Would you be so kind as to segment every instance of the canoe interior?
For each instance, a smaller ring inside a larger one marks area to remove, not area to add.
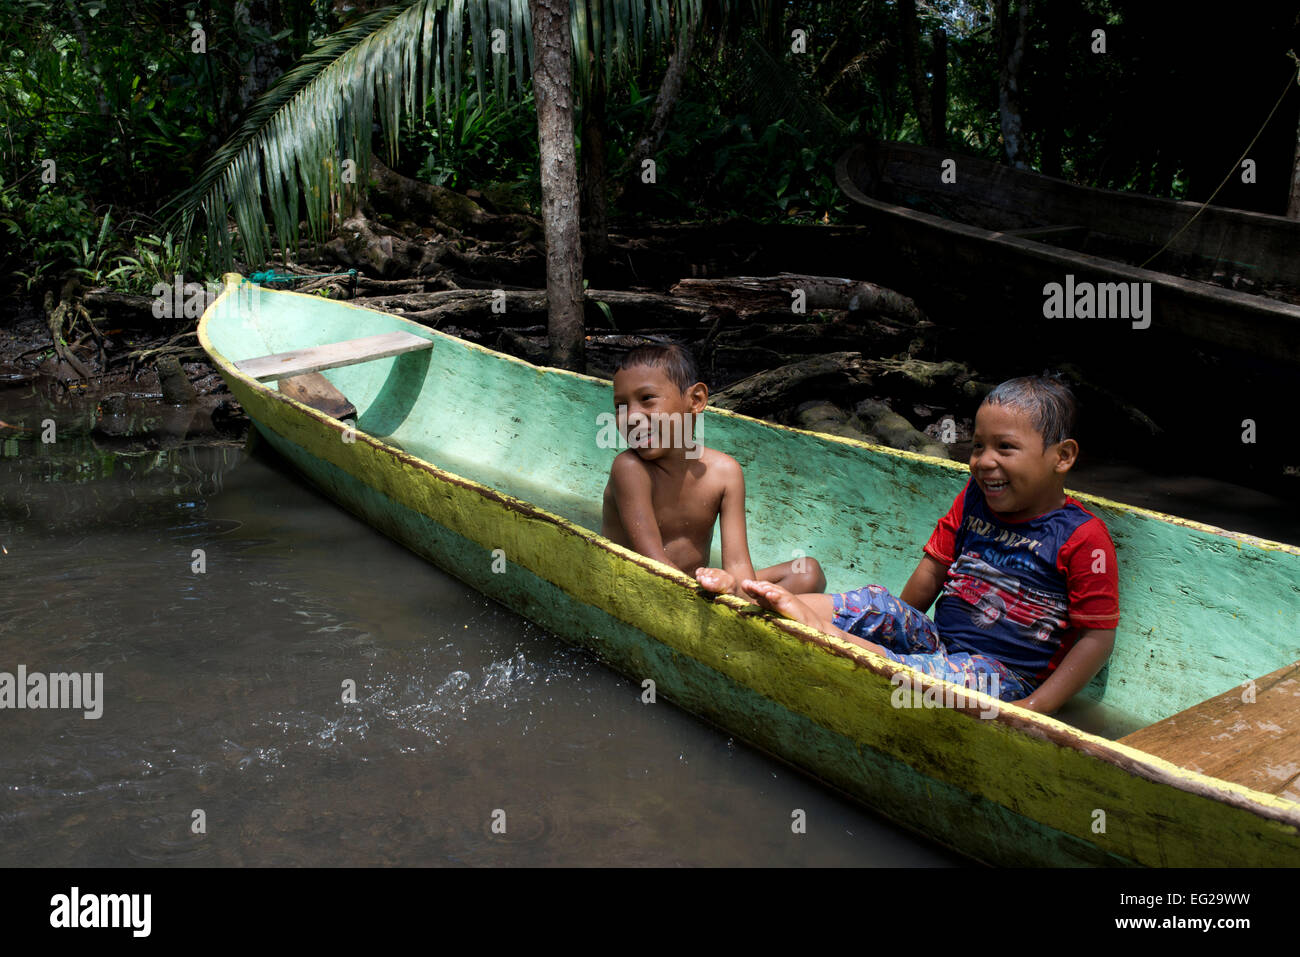
[[[263,291],[247,284],[215,305],[207,328],[214,349],[232,361],[403,329],[435,339],[434,348],[323,372],[359,411],[358,428],[444,469],[473,479],[598,531],[600,499],[615,449],[599,448],[600,415],[613,410],[609,383],[554,373],[389,316],[314,297]],[[1228,533],[1079,495],[1108,524],[1120,562],[1121,625],[1111,663],[1060,718],[1087,720],[1096,732],[1116,738],[1300,659],[1300,549]],[[714,410],[702,419],[698,438],[737,457],[746,472],[750,548],[757,566],[789,560],[796,549],[820,559],[833,591],[877,582],[899,590],[919,560],[922,545],[967,478],[965,467],[790,430]]]
[[[885,143],[857,150],[851,165],[856,183],[876,198],[990,230],[1015,231],[1053,227],[1026,238],[1137,265],[1175,236],[1168,250],[1151,267],[1180,273],[1206,281],[1236,274],[1265,285],[1280,284],[1300,288],[1300,258],[1294,254],[1300,243],[1300,221],[1260,213],[1213,206],[1205,208],[1192,224],[1175,237],[1200,208],[1199,204],[1087,187],[980,159],[902,143]],[[957,161],[956,184],[940,182],[941,163],[950,157]]]

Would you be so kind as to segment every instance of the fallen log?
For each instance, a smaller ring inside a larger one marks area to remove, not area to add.
[[[545,285],[545,254],[538,244],[525,244],[512,248],[507,248],[504,255],[495,253],[482,253],[473,248],[464,249],[453,246],[442,246],[438,259],[457,274],[461,286],[471,285],[475,281],[481,281],[484,285],[506,283],[519,287],[536,288]],[[499,244],[489,244],[489,248],[499,248]]]
[[[103,288],[88,290],[85,294],[83,300],[86,305],[113,319],[120,315],[136,317],[143,315],[152,316],[154,297],[148,296],[116,292]]]
[[[764,312],[790,312],[797,292],[803,292],[802,307],[812,310],[830,309],[874,313],[898,318],[915,325],[929,322],[913,300],[893,290],[869,282],[841,278],[788,273],[767,277],[736,277],[717,279],[683,279],[671,288],[673,293],[727,307],[743,317]]]
[[[827,322],[775,322],[755,320],[748,323],[721,330],[716,338],[718,347],[742,348],[749,346],[805,356],[836,351],[858,351],[865,355],[884,356],[911,354],[922,349],[916,329],[890,319],[856,320],[845,318],[848,314],[838,312]]]
[[[427,292],[451,290],[459,288],[452,279],[444,275],[425,276],[402,279],[380,279],[359,274],[356,280],[357,294],[380,295],[391,294],[395,295],[404,292]]]
[[[702,325],[711,324],[719,318],[719,310],[709,303],[698,299],[639,291],[601,290],[587,290],[586,297],[589,303],[597,301],[606,303],[610,308],[616,327],[626,330],[652,326],[673,327],[685,330],[698,330]]]
[[[907,401],[959,408],[977,405],[994,385],[979,380],[977,373],[964,364],[954,361],[932,362],[915,358],[896,359],[886,358],[868,361],[882,393]]]
[[[359,296],[351,302],[357,305],[377,310],[404,314],[432,309],[448,303],[463,301],[478,301],[489,295],[482,290],[449,289],[445,290]]]
[[[547,314],[547,303],[545,290],[500,288],[496,289],[460,289],[362,297],[354,300],[357,305],[400,314],[407,318],[433,326],[453,320],[459,324],[496,327],[516,325],[519,317],[537,317]],[[706,303],[653,293],[589,289],[586,293],[586,318],[590,328],[609,327],[609,321],[598,303],[608,305],[615,329],[669,328],[693,331],[717,318],[716,311]]]
[[[862,398],[862,390],[895,396],[904,401],[918,401],[933,405],[960,407],[979,401],[991,386],[978,380],[966,366],[956,362],[934,363],[916,359],[867,359],[859,352],[842,351],[809,358],[757,373],[729,386],[715,397],[715,403],[747,414],[766,415],[777,408],[794,406],[814,398],[835,398],[829,390],[857,401]]]
[[[872,374],[861,354],[856,352],[838,352],[809,358],[752,375],[729,386],[712,397],[711,403],[719,407],[759,417],[768,417],[779,411],[816,398],[849,400],[874,386]]]

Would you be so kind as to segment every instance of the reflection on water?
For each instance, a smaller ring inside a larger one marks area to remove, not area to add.
[[[104,717],[91,722],[70,711],[5,710],[0,745],[0,864],[87,865],[679,864],[948,865],[962,860],[893,826],[670,705],[643,706],[639,687],[479,595],[350,517],[270,459],[234,448],[181,448],[135,455],[102,453],[83,430],[61,429],[53,446],[29,432],[5,439],[0,466],[0,670],[104,672]],[[807,834],[791,833],[793,808],[808,812]],[[497,811],[504,812],[505,834],[491,830]]]

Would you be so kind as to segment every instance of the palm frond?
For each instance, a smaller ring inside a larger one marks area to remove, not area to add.
[[[261,198],[265,195],[275,235],[285,253],[298,244],[299,207],[304,206],[311,235],[317,239],[342,199],[351,197],[368,176],[371,134],[376,118],[380,123],[390,160],[395,159],[402,118],[412,119],[432,99],[441,114],[455,109],[463,72],[468,66],[487,71],[490,39],[483,16],[470,17],[480,28],[465,36],[466,7],[482,12],[485,4],[460,0],[406,0],[370,13],[332,36],[288,71],[251,109],[235,135],[215,152],[191,187],[168,204],[168,213],[187,244],[200,213],[208,227],[209,253],[223,269],[232,263],[236,252],[226,225],[228,215],[235,221],[242,256],[248,263],[264,263],[272,253],[272,238]],[[527,1],[504,7],[506,28],[528,32]],[[504,76],[512,67],[508,56],[492,57],[492,68]],[[467,63],[465,40],[481,39]],[[344,182],[345,162],[351,160],[355,177]],[[511,23],[509,16],[523,10],[525,23]]]
[[[760,125],[765,126],[780,120],[820,140],[834,140],[844,132],[844,125],[816,94],[809,91],[802,75],[770,52],[751,35],[729,52],[727,59],[727,73],[734,77],[733,98],[750,112]]]
[[[370,14],[331,36],[289,70],[251,108],[237,132],[212,155],[191,187],[164,207],[187,245],[199,212],[208,226],[209,252],[223,268],[231,263],[234,253],[226,223],[228,214],[234,218],[246,261],[259,264],[267,259],[271,244],[261,198],[265,189],[276,232],[283,245],[296,244],[299,204],[304,197],[313,229],[331,198],[342,194],[341,159],[357,159],[360,173],[368,164],[370,133],[377,91],[385,113],[404,59],[420,48],[410,39],[412,13],[422,16],[432,4],[426,0],[408,0]]]
[[[378,118],[390,160],[395,160],[402,119],[411,120],[431,103],[440,122],[459,107],[463,79],[471,75],[482,103],[490,70],[495,90],[504,92],[513,73],[517,95],[527,87],[534,54],[528,0],[398,0],[369,14],[328,38],[281,77],[251,108],[237,132],[213,154],[192,186],[164,207],[186,249],[197,217],[208,226],[208,253],[222,269],[232,264],[236,249],[226,222],[233,217],[243,258],[252,265],[267,262],[273,250],[272,232],[284,252],[297,247],[299,210],[305,206],[311,236],[319,238],[341,201],[355,197],[356,185],[343,182],[343,162],[355,162],[356,184],[368,179],[371,132]],[[703,15],[704,0],[571,0],[577,92],[586,95],[593,65],[609,76],[636,68],[646,46],[666,43],[674,31],[684,31]],[[493,31],[500,29],[509,39],[505,52],[493,52]]]

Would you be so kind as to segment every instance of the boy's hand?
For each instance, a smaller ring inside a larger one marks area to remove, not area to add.
[[[1051,715],[1087,685],[1107,661],[1114,647],[1115,629],[1088,629],[1083,631],[1074,645],[1052,674],[1029,696],[1014,703],[1029,710]]]
[[[706,589],[714,593],[737,594],[736,581],[735,577],[723,569],[700,567],[695,574],[697,581]]]
[[[731,580],[730,593],[743,598],[747,597],[738,585],[741,580],[753,578],[754,572],[747,544],[744,476],[739,464],[729,456],[719,454],[713,467],[724,484],[719,515],[719,526],[721,534],[721,554],[722,564]]]

